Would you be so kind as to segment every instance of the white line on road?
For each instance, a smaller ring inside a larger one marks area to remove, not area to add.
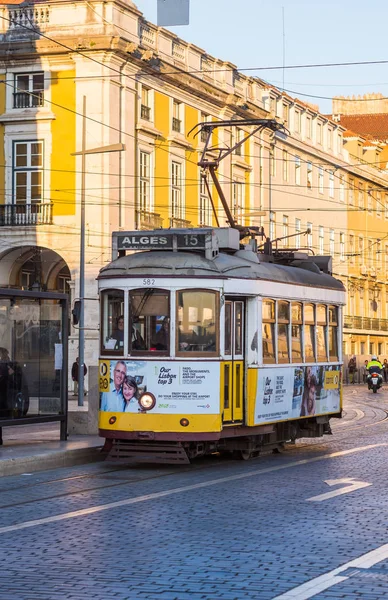
[[[350,568],[354,568],[367,569],[388,558],[388,544],[384,544],[378,548],[363,555],[335,569],[294,588],[283,594],[277,596],[271,600],[307,600],[321,592],[330,588],[339,583],[348,579],[350,577],[339,575]]]
[[[327,459],[340,457],[366,451],[380,447],[387,447],[388,443],[380,443],[331,453],[308,459],[304,459],[277,466],[260,469],[246,473],[211,480],[205,482],[153,493],[146,495],[136,497],[79,510],[25,522],[0,528],[0,534],[29,528],[49,523],[57,522],[81,516],[86,516],[104,511],[173,495],[188,491],[209,487],[228,482],[249,478],[255,476],[312,463]]]
[[[314,501],[318,502],[326,500],[340,495],[349,493],[354,491],[358,489],[364,488],[373,484],[354,480],[354,478],[344,478],[342,479],[326,480],[325,483],[330,486],[345,484],[345,487],[340,488],[329,492],[306,499],[306,501]]]

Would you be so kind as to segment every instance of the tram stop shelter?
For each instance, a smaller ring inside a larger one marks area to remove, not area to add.
[[[2,428],[6,426],[42,423],[60,421],[60,440],[67,440],[67,374],[68,336],[68,298],[66,294],[5,289],[0,289],[0,444],[2,440]]]

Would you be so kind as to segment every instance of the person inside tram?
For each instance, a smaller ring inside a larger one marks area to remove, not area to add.
[[[146,349],[144,340],[140,333],[139,328],[135,325],[139,323],[139,321],[138,317],[133,317],[132,323],[132,338],[131,336],[132,348],[134,350],[142,350]]]
[[[114,349],[118,349],[123,348],[124,342],[124,316],[120,315],[117,319],[116,325],[116,329],[113,331],[112,338],[116,340],[116,348]]]
[[[162,351],[164,350],[168,350],[169,344],[169,332],[170,334],[169,327],[170,325],[168,316],[165,316],[163,320],[162,325],[158,332],[156,334],[155,340],[153,344],[156,350]]]

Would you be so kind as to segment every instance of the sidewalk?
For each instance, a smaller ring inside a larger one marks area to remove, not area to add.
[[[50,423],[3,427],[3,444],[0,448],[0,476],[8,476],[47,470],[56,468],[73,466],[103,460],[105,456],[100,453],[104,440],[96,435],[69,435],[68,441],[60,441],[59,423]],[[73,398],[69,398],[69,411],[86,412],[88,409],[86,401],[84,407],[78,407]]]

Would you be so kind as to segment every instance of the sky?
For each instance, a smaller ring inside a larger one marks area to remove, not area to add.
[[[372,0],[365,2],[358,0],[297,0],[273,0],[269,3],[258,0],[190,0],[190,25],[168,28],[185,40],[195,44],[213,56],[233,63],[244,73],[258,77],[286,91],[292,96],[317,105],[322,113],[332,113],[331,97],[339,95],[346,96],[380,93],[388,97],[388,53],[387,38],[388,4],[382,1]],[[133,0],[148,21],[156,23],[157,0]],[[384,64],[305,68],[281,68],[284,66],[375,61],[385,61]],[[264,70],[265,67],[280,67],[276,69]],[[361,100],[359,112],[363,113]],[[254,68],[258,70],[243,71]]]

